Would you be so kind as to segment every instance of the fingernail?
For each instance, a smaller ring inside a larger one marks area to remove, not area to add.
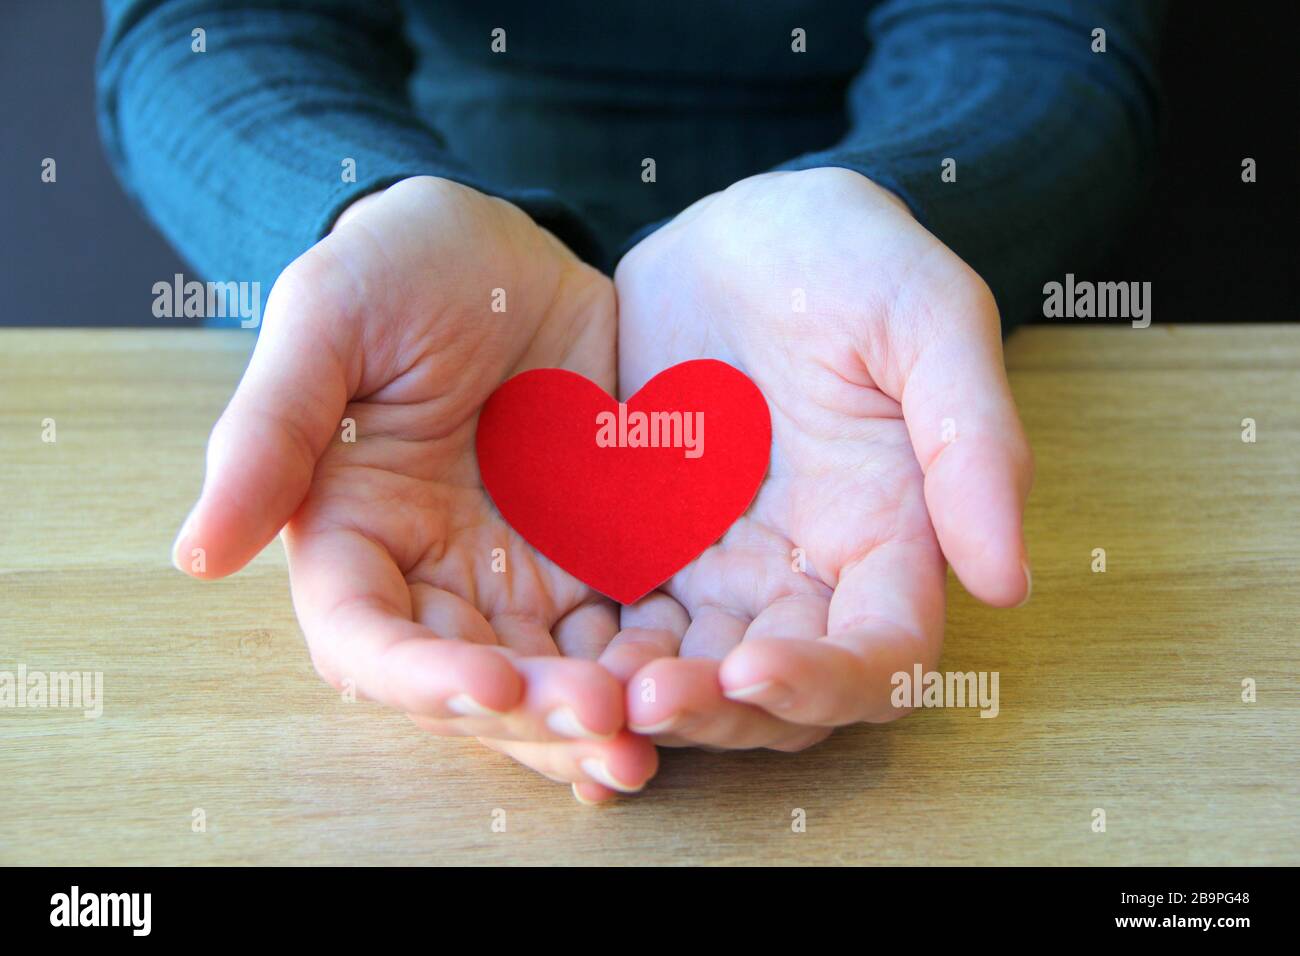
[[[1025,597],[1016,606],[1017,608],[1022,607],[1028,603],[1032,594],[1032,576],[1030,568],[1027,562],[1022,562],[1022,567],[1026,581],[1027,587]]]
[[[635,733],[645,736],[652,736],[664,733],[679,722],[680,714],[674,714],[668,718],[652,725],[633,724],[629,723],[628,727]]]
[[[445,702],[448,709],[462,716],[487,717],[499,717],[504,716],[504,712],[499,711],[486,707],[465,693],[461,693],[450,698]]]
[[[555,733],[561,736],[572,738],[600,740],[610,739],[614,734],[598,734],[584,726],[573,709],[568,707],[561,707],[553,710],[546,716],[546,725]]]
[[[734,690],[724,690],[724,696],[731,700],[744,701],[761,696],[767,698],[764,703],[770,704],[778,702],[783,696],[784,687],[774,680],[765,681]]]
[[[600,784],[615,790],[626,793],[634,793],[640,791],[644,785],[636,786],[630,786],[616,779],[613,775],[604,761],[593,757],[588,757],[580,761],[580,766],[583,772]]]
[[[577,784],[576,783],[572,785],[572,790],[574,798],[580,803],[586,806],[599,806],[601,802],[586,799],[582,795]]]

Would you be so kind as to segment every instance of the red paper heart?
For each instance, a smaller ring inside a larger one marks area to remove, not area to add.
[[[524,371],[501,385],[484,406],[477,428],[477,454],[483,485],[507,522],[540,552],[590,587],[620,602],[631,603],[653,590],[715,542],[750,505],[767,470],[771,443],[771,417],[761,392],[742,372],[717,360],[694,360],[664,370],[627,401],[624,413],[614,398],[585,377],[559,368]],[[632,447],[639,439],[659,441],[660,447]],[[647,415],[646,430],[638,432],[638,412]],[[601,447],[597,437],[618,443],[617,447]]]

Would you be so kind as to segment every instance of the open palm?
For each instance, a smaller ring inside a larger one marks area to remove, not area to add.
[[[889,720],[904,713],[889,700],[893,673],[938,661],[944,616],[945,556],[975,596],[999,605],[1014,604],[1028,595],[1020,516],[1032,473],[1029,456],[1002,369],[996,307],[984,286],[964,264],[916,223],[896,199],[853,172],[826,169],[755,177],[699,202],[632,250],[619,266],[620,390],[626,397],[662,368],[690,358],[711,357],[730,362],[750,375],[767,397],[773,420],[772,465],[753,505],[721,540],[647,599],[622,611],[625,633],[659,646],[665,656],[642,669],[629,684],[628,723],[661,743],[796,749],[812,744],[843,723]]]
[[[473,452],[479,408],[504,379],[531,367],[563,366],[613,389],[615,309],[612,285],[511,205],[445,181],[424,178],[405,181],[350,208],[333,232],[282,273],[269,302],[263,331],[246,375],[211,438],[204,490],[176,545],[179,559],[203,548],[206,578],[237,571],[283,527],[295,606],[318,671],[333,684],[401,709],[435,733],[477,736],[557,779],[583,784],[593,800],[608,795],[605,785],[637,787],[654,772],[653,747],[625,731],[622,684],[595,661],[618,629],[617,607],[536,553],[497,514],[481,485]]]

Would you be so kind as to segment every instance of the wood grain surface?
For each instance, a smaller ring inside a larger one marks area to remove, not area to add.
[[[804,754],[665,752],[660,774],[645,793],[598,809],[471,741],[436,739],[372,703],[347,703],[314,675],[292,613],[279,543],[230,580],[202,585],[169,566],[170,540],[199,488],[206,435],[236,383],[253,340],[245,332],[33,331],[0,332],[0,671],[102,671],[104,712],[97,720],[71,709],[0,708],[0,864],[472,863],[1300,864],[1300,702],[1296,661],[1300,632],[1300,326],[1029,328],[1008,341],[1008,366],[1039,465],[1027,525],[1035,578],[1032,602],[1015,612],[981,608],[952,580],[943,670],[1000,672],[1000,715],[982,720],[975,709],[926,709],[892,725],[849,728]],[[1242,442],[1242,419],[1256,420],[1257,441]],[[1106,549],[1107,572],[1092,572],[1094,548]],[[1258,700],[1242,702],[1242,681],[1253,679]],[[1093,832],[1094,809],[1106,811],[1106,832]],[[54,419],[57,441],[42,441],[45,419]],[[506,832],[493,832],[494,810],[505,810]],[[806,813],[806,832],[791,829],[795,810]],[[194,833],[195,809],[202,809],[207,830]]]

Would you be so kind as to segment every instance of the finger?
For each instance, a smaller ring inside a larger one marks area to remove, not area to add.
[[[305,258],[290,266],[271,293],[260,338],[243,378],[208,440],[205,477],[200,496],[173,544],[173,563],[198,578],[219,578],[239,570],[274,538],[304,500],[317,462],[337,430],[349,398],[357,351],[356,317],[339,314],[335,302],[346,301],[347,291],[339,287],[342,272],[311,265],[318,260]],[[201,549],[203,561],[192,560],[196,549]]]
[[[744,640],[759,638],[789,638],[814,640],[826,633],[830,600],[830,596],[817,593],[796,593],[779,598],[771,603],[756,616],[744,633]]]
[[[646,739],[624,731],[612,740],[600,742],[591,741],[555,743],[504,740],[487,738],[482,741],[493,749],[505,754],[557,782],[583,785],[582,795],[600,796],[596,786],[621,793],[633,793],[642,789],[658,770],[658,759],[654,746]]]
[[[799,724],[832,727],[856,722],[892,720],[908,711],[892,706],[893,674],[910,673],[918,662],[928,671],[937,662],[941,645],[944,608],[944,562],[935,542],[929,538],[906,541],[895,540],[879,546],[842,571],[828,610],[828,636],[814,641],[767,638],[747,639],[724,660],[718,677],[727,698],[755,705],[774,715]]]
[[[452,714],[430,715],[411,714],[413,720],[426,731],[442,736],[477,736],[518,741],[557,742],[576,740],[602,741],[612,739],[624,725],[623,686],[597,663],[551,656],[538,658],[511,657],[513,663],[525,685],[523,698],[518,706],[503,714],[474,713],[466,709],[463,717]]]
[[[458,595],[420,581],[409,585],[412,602],[414,619],[435,633],[478,644],[498,645],[497,635],[479,611]]]
[[[511,612],[494,614],[489,622],[500,644],[523,656],[553,656],[559,653],[548,626],[534,615]]]
[[[691,622],[682,640],[679,656],[685,658],[697,658],[721,659],[743,640],[745,633],[751,622],[751,618],[737,610],[707,604],[693,607]]]
[[[627,684],[644,665],[659,658],[676,656],[683,636],[689,624],[689,615],[678,602],[663,592],[655,591],[635,604],[621,608],[620,619],[622,628],[600,656],[599,662],[619,680]]]
[[[575,799],[585,805],[598,805],[612,800],[618,797],[618,792],[599,784],[574,782],[571,789]]]
[[[748,749],[766,749],[780,752],[793,753],[810,748],[828,737],[834,732],[834,728],[826,727],[811,727],[797,724],[785,723],[786,732],[761,743],[743,747],[711,743],[706,740],[696,740],[671,734],[652,737],[655,746],[667,748],[695,748],[710,752],[722,753],[729,750]]]
[[[581,605],[564,615],[552,628],[554,643],[563,656],[591,660],[598,659],[618,633],[619,625],[619,613],[617,605],[605,599],[600,599],[591,603]]]
[[[500,715],[515,709],[524,698],[524,681],[509,658],[497,648],[469,642],[453,629],[438,634],[412,619],[412,602],[407,583],[387,552],[369,538],[348,529],[307,530],[291,523],[285,534],[294,604],[315,665],[324,678],[338,688],[349,684],[363,696],[410,713],[452,718],[459,713]]]
[[[828,727],[812,727],[796,724],[787,724],[790,729],[788,734],[770,743],[763,745],[765,749],[769,749],[789,753],[795,753],[809,748],[823,741],[833,733],[835,729]]]
[[[671,746],[708,746],[726,749],[746,749],[772,746],[808,734],[809,728],[796,726],[753,706],[724,698],[719,681],[719,661],[707,658],[666,658],[651,663],[636,674],[628,688],[627,707],[629,728]]]
[[[533,717],[534,726],[529,728],[528,739],[567,738],[598,740],[612,738],[624,725],[623,686],[597,662],[559,657],[518,659],[515,664],[527,684],[522,708]]]
[[[942,335],[923,348],[906,378],[901,402],[913,448],[925,474],[925,498],[940,545],[961,582],[976,598],[997,606],[1012,606],[1027,600],[1030,588],[1029,564],[1023,538],[1023,510],[1032,484],[1033,461],[1006,376],[995,303],[982,284],[976,293],[957,298],[947,307],[953,314]]]

